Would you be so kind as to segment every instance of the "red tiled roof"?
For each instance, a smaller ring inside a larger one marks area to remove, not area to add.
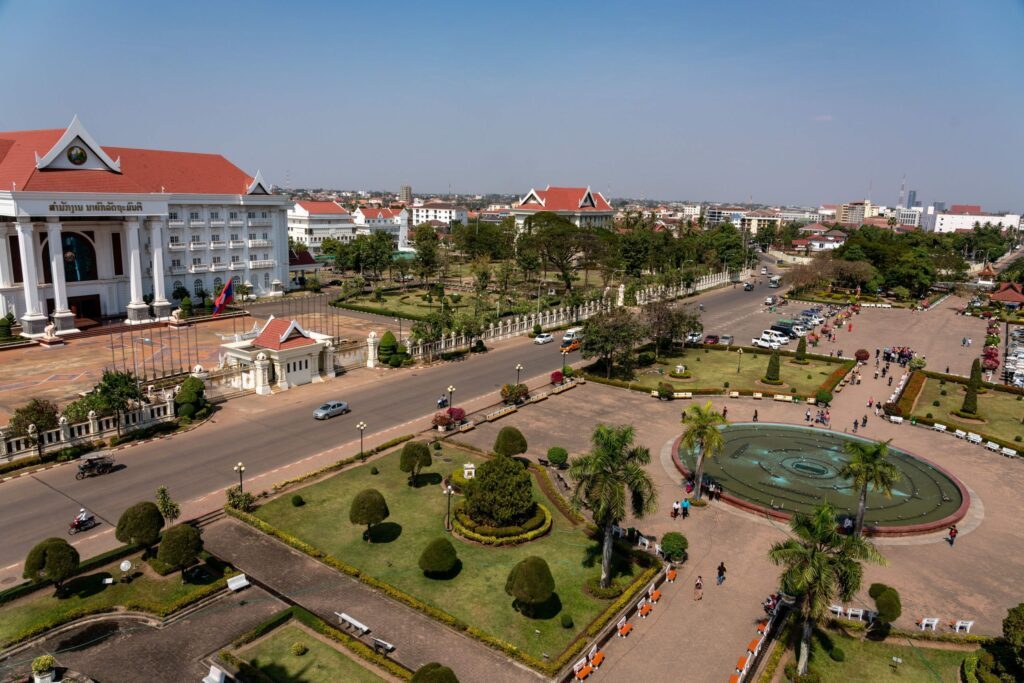
[[[801,232],[821,233],[825,232],[829,230],[828,226],[825,225],[819,222],[800,227],[799,230]]]
[[[966,215],[982,215],[983,213],[980,205],[952,205],[947,213],[953,214]]]
[[[400,210],[396,210],[371,207],[361,207],[357,210],[367,219],[392,219],[399,215]]]
[[[289,250],[289,267],[304,266],[315,266],[319,265],[313,256],[307,251],[309,250],[297,252],[293,250]]]
[[[348,213],[345,209],[335,202],[329,201],[300,201],[296,203],[310,214],[321,215],[345,215]]]
[[[1003,282],[997,291],[989,295],[990,300],[994,300],[1006,303],[1011,303],[1024,304],[1024,285],[1013,282]]]
[[[540,199],[542,203],[538,203],[531,201],[522,203],[519,208],[543,211],[594,211],[607,212],[613,209],[600,192],[590,190],[595,206],[580,207],[588,188],[553,187],[549,186],[544,190],[532,190]]]
[[[305,335],[296,322],[283,319],[271,318],[253,341],[253,347],[275,350],[284,350],[316,344],[316,340]]]
[[[60,129],[30,131],[0,132],[0,189],[9,190],[14,186],[21,191],[136,193],[245,194],[253,178],[220,155],[117,147],[102,147],[103,151],[113,159],[120,159],[121,174],[103,170],[54,169],[37,170],[36,154],[42,157],[57,143],[65,131]]]
[[[791,240],[791,244],[794,246],[805,246],[809,244],[811,240],[802,238]]]

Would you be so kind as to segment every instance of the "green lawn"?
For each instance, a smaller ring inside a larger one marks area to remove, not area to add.
[[[850,681],[872,681],[897,680],[906,683],[958,683],[960,679],[959,668],[967,652],[923,647],[903,638],[901,645],[894,642],[878,642],[849,637],[831,632],[827,633],[818,632],[812,642],[811,667],[820,673],[822,683],[846,683]],[[829,655],[823,645],[823,638],[829,639],[845,653],[844,662],[836,662]],[[894,673],[891,666],[893,656],[903,660],[898,666],[898,673]]]
[[[235,653],[242,659],[248,662],[278,683],[317,683],[325,681],[344,681],[348,683],[377,683],[387,680],[377,675],[353,660],[341,651],[329,645],[293,622],[272,631],[269,636]],[[298,656],[291,653],[293,643],[300,643],[309,649],[304,655]]]
[[[961,419],[950,412],[961,408],[964,396],[964,385],[951,382],[941,385],[939,379],[927,378],[913,410],[913,415],[926,416],[930,413],[934,420],[950,427],[979,433],[1013,443],[1014,437],[1024,433],[1024,400],[1019,400],[1017,395],[989,389],[978,396],[978,409],[987,423],[983,424]],[[941,395],[941,390],[946,390],[948,395]],[[939,401],[939,406],[933,406],[934,401]]]
[[[729,390],[747,390],[766,393],[793,393],[810,397],[840,364],[810,359],[806,365],[798,365],[789,357],[780,357],[780,379],[784,382],[784,386],[771,386],[760,382],[767,369],[769,355],[744,352],[741,358],[737,351],[710,349],[688,348],[682,356],[661,358],[659,365],[638,369],[635,382],[646,388],[655,389],[661,381],[672,383],[678,392],[690,391],[696,388],[723,388],[725,382],[729,382]],[[668,374],[677,365],[684,365],[693,378],[684,381],[672,379]],[[658,374],[659,368],[665,374]]]
[[[466,462],[483,463],[484,457],[447,446],[442,452],[432,451],[435,465],[421,478],[430,478],[430,483],[415,489],[406,484],[407,476],[399,470],[398,450],[373,463],[381,473],[373,476],[369,464],[344,472],[300,490],[306,505],[294,508],[289,493],[260,507],[255,514],[270,524],[458,618],[537,657],[547,654],[553,658],[609,603],[586,596],[582,587],[587,576],[599,574],[599,564],[588,563],[598,547],[580,529],[571,525],[534,485],[534,498],[547,506],[554,518],[552,531],[541,539],[516,547],[494,548],[453,540],[462,565],[461,573],[449,580],[425,579],[416,562],[429,541],[444,534],[445,497],[439,489],[440,475],[461,467]],[[503,592],[511,566],[530,555],[544,557],[552,570],[562,611],[536,619],[527,618],[512,609],[512,599]],[[369,544],[362,540],[363,528],[348,523],[350,502],[358,491],[371,487],[382,491],[391,514],[378,531],[388,541]],[[564,630],[560,623],[560,612],[571,614],[576,627]],[[639,572],[639,568],[627,567],[626,573]]]
[[[129,557],[142,574],[129,583],[118,582],[105,586],[102,579],[121,576],[118,566],[122,560],[118,560],[98,570],[72,579],[64,585],[66,597],[56,599],[53,587],[45,587],[22,598],[0,605],[0,647],[22,638],[28,631],[47,628],[67,621],[68,616],[105,611],[120,607],[160,614],[169,612],[172,606],[209,589],[210,585],[222,580],[226,567],[215,560],[206,565],[209,571],[206,579],[197,583],[183,584],[179,571],[161,578],[135,555]]]

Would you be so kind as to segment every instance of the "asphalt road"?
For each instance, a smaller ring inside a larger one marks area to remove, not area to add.
[[[17,581],[25,554],[36,542],[50,536],[67,537],[67,524],[82,506],[95,513],[102,523],[95,529],[71,538],[84,558],[116,546],[112,531],[122,510],[141,500],[152,500],[157,486],[165,485],[182,505],[185,517],[211,511],[223,504],[223,489],[237,482],[234,465],[244,461],[246,481],[263,478],[257,490],[285,477],[280,470],[290,477],[359,451],[357,422],[366,421],[365,447],[427,427],[438,397],[451,385],[456,386],[454,404],[480,410],[503,384],[515,380],[515,364],[523,364],[522,379],[534,386],[546,384],[548,374],[563,364],[557,343],[536,345],[522,338],[505,342],[489,352],[458,362],[381,374],[364,369],[326,383],[303,386],[271,397],[246,396],[226,403],[211,422],[189,432],[117,452],[118,471],[77,482],[74,465],[66,465],[0,484],[0,587]],[[705,293],[698,298],[705,303],[706,331],[727,332],[739,322],[755,317],[768,290],[762,285],[752,292],[730,287]],[[329,397],[349,401],[354,412],[319,423],[312,419],[312,410]],[[568,360],[580,360],[576,352]]]

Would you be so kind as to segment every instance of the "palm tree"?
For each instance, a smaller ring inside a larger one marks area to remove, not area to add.
[[[633,445],[635,430],[631,425],[615,426],[597,424],[592,435],[593,448],[588,454],[574,458],[569,467],[569,474],[574,483],[571,504],[575,510],[585,507],[591,511],[594,523],[603,531],[601,586],[608,587],[611,582],[611,560],[613,545],[612,527],[625,518],[627,499],[633,516],[640,518],[655,508],[657,500],[652,480],[643,467],[651,462],[650,452],[646,447]]]
[[[860,492],[854,531],[855,535],[861,535],[866,509],[866,499],[869,485],[874,492],[881,492],[887,497],[891,496],[893,485],[900,480],[900,473],[897,467],[887,460],[890,440],[883,442],[870,442],[850,441],[844,442],[844,450],[850,459],[839,472],[839,476],[851,479]]]
[[[708,401],[705,406],[693,405],[689,410],[682,413],[682,423],[686,425],[680,446],[696,453],[695,479],[696,493],[696,499],[700,498],[702,485],[704,461],[705,457],[713,457],[721,453],[724,448],[724,441],[720,431],[717,427],[726,423],[725,418],[712,407],[712,403]]]
[[[885,565],[885,560],[869,540],[861,536],[844,535],[840,532],[835,508],[827,502],[815,508],[810,515],[796,514],[789,522],[795,538],[773,544],[768,554],[771,563],[785,567],[780,578],[783,591],[801,597],[801,614],[804,622],[799,657],[799,672],[804,675],[807,670],[810,641],[815,623],[827,614],[828,607],[837,596],[844,601],[850,600],[860,589],[863,572],[862,561]]]

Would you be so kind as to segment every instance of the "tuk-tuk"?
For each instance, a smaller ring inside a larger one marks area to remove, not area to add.
[[[89,455],[79,461],[76,475],[76,479],[81,480],[89,476],[106,474],[112,471],[115,461],[113,457],[109,455]]]

